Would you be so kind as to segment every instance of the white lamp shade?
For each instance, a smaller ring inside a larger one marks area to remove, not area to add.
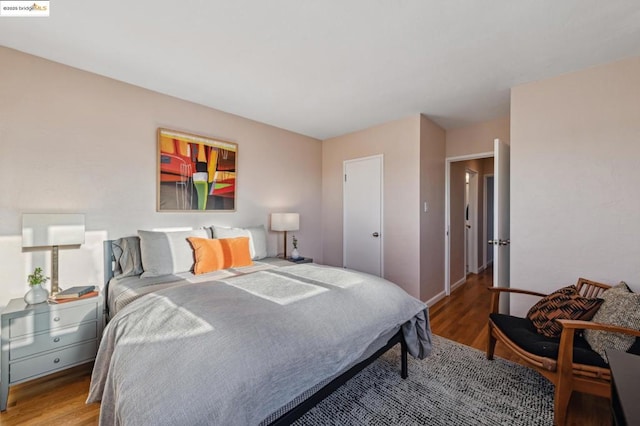
[[[271,230],[276,231],[295,231],[299,230],[299,213],[271,213]]]
[[[22,247],[29,247],[60,246],[67,245],[79,245],[85,243],[85,218],[84,214],[23,214],[22,219]]]

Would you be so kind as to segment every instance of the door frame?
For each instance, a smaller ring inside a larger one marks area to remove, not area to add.
[[[451,167],[451,163],[461,161],[494,157],[494,151],[472,154],[445,158],[445,230],[444,235],[445,257],[444,285],[446,297],[451,294],[450,273],[450,242],[449,238],[451,210],[450,201],[450,191]]]
[[[488,183],[489,178],[493,178],[495,174],[492,173],[488,174],[484,174],[483,179],[483,227],[482,240],[488,240],[488,215],[487,217],[488,209],[487,191],[489,186]],[[483,244],[483,261],[482,270],[486,269],[489,265],[488,264],[488,253],[487,244]],[[494,209],[492,201],[491,209]],[[493,221],[493,214],[491,219]]]
[[[345,229],[347,225],[346,217],[345,200],[347,196],[345,188],[346,180],[345,180],[347,164],[359,161],[370,160],[376,158],[380,158],[380,237],[380,277],[384,277],[384,239],[386,232],[385,233],[384,210],[384,154],[378,154],[369,156],[350,159],[343,161],[342,177],[343,187],[343,212],[342,223],[343,221],[342,239],[343,255],[342,260],[343,268],[346,263],[346,234]]]

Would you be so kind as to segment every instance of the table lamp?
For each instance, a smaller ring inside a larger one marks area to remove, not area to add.
[[[299,213],[271,213],[271,230],[276,231],[284,231],[284,258],[287,259],[287,231],[295,231],[299,230]]]
[[[22,219],[22,248],[41,248],[45,249],[50,247],[52,251],[51,264],[51,295],[58,293],[58,252],[59,246],[77,246],[85,243],[85,218],[84,214],[23,214]]]

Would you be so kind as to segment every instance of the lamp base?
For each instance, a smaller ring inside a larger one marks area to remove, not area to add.
[[[287,257],[287,231],[284,231],[284,249],[283,258],[286,259]]]
[[[59,292],[58,279],[58,252],[59,246],[52,246],[52,254],[51,263],[52,267],[51,282],[51,295],[54,296]]]

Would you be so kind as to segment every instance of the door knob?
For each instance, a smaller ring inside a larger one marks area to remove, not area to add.
[[[372,235],[372,236],[377,238],[378,236],[379,238],[379,234],[378,232],[374,232]]]

